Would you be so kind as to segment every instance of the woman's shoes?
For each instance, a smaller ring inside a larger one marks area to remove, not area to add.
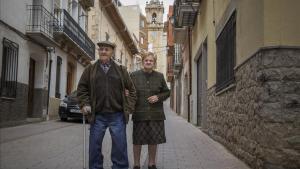
[[[148,166],[148,169],[157,169],[156,166],[157,165],[155,165]]]
[[[157,165],[152,165],[147,167],[149,168],[147,169],[157,169],[156,166]],[[134,168],[132,169],[140,169],[140,166],[134,166]]]

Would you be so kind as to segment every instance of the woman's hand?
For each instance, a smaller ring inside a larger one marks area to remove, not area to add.
[[[152,104],[157,102],[159,99],[157,95],[153,95],[155,96],[152,96],[148,98],[147,97],[148,102]]]

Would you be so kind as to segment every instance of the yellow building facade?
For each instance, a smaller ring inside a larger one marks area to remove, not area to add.
[[[89,23],[88,32],[90,36],[94,43],[101,41],[108,40],[116,44],[115,55],[113,59],[119,64],[125,65],[131,72],[134,68],[134,57],[138,52],[137,45],[134,41],[118,10],[117,5],[120,3],[115,3],[108,0],[103,1],[95,1],[95,5],[89,12]],[[96,59],[99,57],[96,51]]]
[[[229,16],[225,17],[227,10],[237,10],[237,17],[238,27],[236,36],[237,40],[236,55],[236,66],[240,65],[244,62],[262,47],[273,46],[300,46],[300,36],[299,32],[300,28],[300,22],[296,15],[300,14],[296,12],[286,12],[289,11],[297,11],[300,4],[300,2],[296,0],[290,0],[286,1],[278,0],[244,0],[239,2],[238,0],[228,0],[218,1],[215,0],[211,1],[201,1],[201,15],[198,16],[194,27],[193,28],[193,44],[201,44],[208,37],[208,52],[210,56],[208,60],[208,64],[210,68],[208,72],[208,87],[212,86],[216,83],[215,74],[216,52],[216,48],[213,41],[216,40],[216,34],[222,30],[222,26]],[[198,49],[198,45],[194,45],[192,51],[194,57],[196,54]]]
[[[172,99],[182,104],[189,97],[189,102],[184,104],[188,109],[181,107],[175,109],[192,123],[199,126],[210,136],[224,145],[237,156],[243,160],[250,166],[258,169],[291,168],[300,168],[298,147],[299,143],[299,103],[300,95],[299,91],[300,69],[300,21],[298,17],[300,13],[300,0],[201,0],[197,12],[194,24],[188,27],[175,28],[175,42],[187,46],[189,29],[191,34],[191,45],[182,49],[183,61],[180,72],[185,72],[188,76],[190,71],[191,83],[190,94],[182,92],[180,98]],[[182,88],[188,88],[188,85],[184,86],[184,74],[179,74],[177,80],[175,77],[175,84],[181,84]],[[175,1],[175,10],[180,14],[183,4]],[[188,61],[184,62],[185,53],[191,52],[190,61],[190,70]],[[179,29],[185,30],[178,34]],[[181,22],[178,16],[177,24]],[[186,114],[182,110],[189,110]]]

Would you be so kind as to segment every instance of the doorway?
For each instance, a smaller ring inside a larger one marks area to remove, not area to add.
[[[202,78],[202,57],[199,57],[198,61],[197,62],[197,125],[200,126],[201,126],[202,114],[202,87],[203,83]]]
[[[197,61],[197,125],[203,127],[201,128],[205,128],[207,123],[207,108],[206,104],[207,102],[207,46],[206,39],[205,41],[201,47],[200,48],[199,57]]]
[[[181,77],[181,72],[178,77],[177,83],[176,94],[176,112],[179,116],[181,113],[181,108],[182,92]]]
[[[75,69],[73,65],[70,63],[68,63],[67,70],[67,88],[66,92],[68,96],[73,90],[74,82],[74,69]]]
[[[34,92],[35,76],[35,69],[36,61],[31,58],[30,59],[29,73],[28,90],[28,102],[27,113],[27,117],[33,117],[33,110],[34,96]]]

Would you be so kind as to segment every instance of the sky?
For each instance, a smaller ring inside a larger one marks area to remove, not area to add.
[[[146,3],[147,1],[150,2],[150,0],[120,0],[122,4],[126,6],[127,5],[134,5],[139,4],[140,7],[144,15],[145,13],[145,9]],[[174,0],[161,0],[159,1],[163,1],[164,7],[165,8],[164,13],[164,21],[166,21],[168,11],[168,7],[169,5],[173,5]]]

